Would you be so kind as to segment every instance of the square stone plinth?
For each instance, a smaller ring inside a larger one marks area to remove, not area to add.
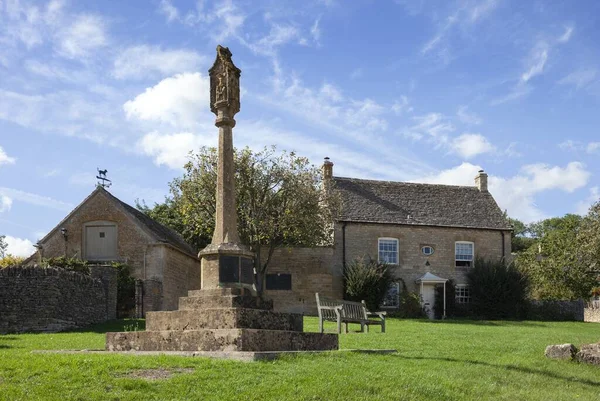
[[[111,351],[248,351],[254,352],[275,351],[308,351],[337,350],[339,346],[337,334],[310,333],[276,330],[236,329],[206,329],[202,330],[170,331],[155,331],[135,332],[107,333],[106,342],[106,350]]]

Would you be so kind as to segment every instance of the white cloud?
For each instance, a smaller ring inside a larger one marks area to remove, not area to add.
[[[536,76],[542,74],[545,66],[548,59],[549,47],[547,43],[543,41],[539,41],[536,45],[532,50],[526,63],[526,70],[521,76],[521,82],[526,83],[531,79]]]
[[[216,146],[218,137],[215,133],[209,136],[203,136],[190,133],[162,134],[155,132],[146,134],[138,143],[138,146],[142,152],[152,157],[156,166],[165,165],[173,169],[178,169],[182,168],[186,162],[189,152],[198,150],[201,146]]]
[[[476,24],[490,15],[497,6],[499,1],[497,0],[483,0],[479,1],[457,2],[441,21],[438,25],[437,33],[421,47],[421,55],[426,55],[435,51],[435,55],[442,64],[447,64],[452,60],[453,56],[451,50],[450,37],[458,32],[463,33]],[[432,13],[434,19],[439,19],[438,7],[435,7],[436,12]],[[417,8],[422,9],[422,4]],[[410,11],[411,7],[407,7]]]
[[[57,51],[66,58],[75,59],[85,58],[91,55],[94,50],[108,45],[108,39],[106,31],[106,25],[103,19],[98,16],[89,14],[77,15],[72,24],[59,31],[58,36],[59,41]]]
[[[239,32],[245,23],[246,15],[230,0],[221,0],[213,4],[211,9],[205,10],[203,1],[196,2],[196,8],[184,14],[172,4],[171,0],[162,0],[157,11],[166,16],[168,22],[178,21],[188,26],[195,27],[197,26],[206,31],[213,41],[220,43],[224,42],[231,37],[242,40]]]
[[[476,22],[490,15],[493,10],[498,6],[499,0],[484,0],[480,2],[472,4],[471,8],[467,8],[467,12],[469,17],[470,22]]]
[[[27,203],[32,205],[41,206],[63,211],[71,211],[74,206],[70,203],[65,202],[45,196],[5,187],[0,187],[0,195],[11,198],[13,200]]]
[[[415,138],[426,138],[437,147],[444,145],[449,141],[449,134],[455,130],[455,128],[449,120],[445,116],[440,113],[429,113],[425,115],[412,117],[416,123],[403,133],[403,135]]]
[[[309,131],[319,130],[323,135],[339,137],[350,147],[357,147],[378,154],[381,161],[386,161],[390,164],[403,164],[405,173],[395,179],[401,179],[409,177],[413,171],[430,171],[431,167],[425,162],[409,155],[405,151],[390,147],[387,138],[384,134],[389,128],[388,117],[392,111],[390,107],[385,107],[371,98],[354,99],[345,95],[333,85],[327,83],[318,87],[308,87],[295,75],[287,76],[278,67],[274,81],[275,85],[273,93],[257,94],[256,98],[261,101],[268,107],[287,114],[286,119],[295,119],[308,127]]]
[[[6,235],[5,240],[8,246],[7,249],[7,254],[20,257],[27,257],[31,255],[36,251],[31,241],[27,239],[23,239]]]
[[[321,17],[320,17],[315,20],[315,21],[310,30],[311,35],[314,41],[318,44],[320,43],[321,33],[321,31],[319,25]]]
[[[102,142],[110,137],[114,138],[118,132],[122,132],[123,126],[118,122],[119,117],[115,114],[121,110],[113,108],[113,104],[107,101],[91,100],[86,93],[74,91],[63,91],[39,95],[33,95],[4,90],[0,89],[0,118],[38,131],[49,132],[69,136],[74,136],[91,140],[95,142]]]
[[[209,79],[199,73],[183,73],[165,79],[134,98],[126,102],[123,107],[128,119],[137,119],[143,121],[148,121],[165,123],[180,129],[188,129],[198,124],[199,120],[208,116],[207,106],[209,102],[209,90],[210,86]]]
[[[0,166],[4,164],[13,164],[16,162],[16,158],[8,156],[8,155],[0,145]]]
[[[291,25],[285,25],[273,24],[271,26],[269,34],[263,37],[254,43],[244,42],[251,50],[258,54],[274,56],[277,48],[292,41],[300,38],[300,33],[298,29]]]
[[[173,5],[170,0],[161,0],[159,8],[159,12],[165,15],[167,19],[168,22],[171,22],[175,20],[179,19],[179,12],[177,8],[173,6]]]
[[[475,156],[485,153],[493,152],[495,148],[483,135],[479,134],[465,133],[453,139],[450,145],[452,151],[466,159],[469,159]]]
[[[206,58],[191,50],[163,50],[159,47],[153,47],[144,45],[125,48],[117,57],[114,62],[113,75],[118,79],[142,79],[155,76],[157,73],[163,76],[196,71]]]
[[[577,203],[576,213],[582,215],[587,215],[589,210],[591,206],[600,201],[600,187],[597,186],[590,188],[589,195],[587,198]]]
[[[466,124],[477,125],[482,123],[482,119],[475,113],[469,111],[467,106],[460,106],[457,112],[457,115],[460,121]]]
[[[363,69],[361,68],[355,68],[350,74],[350,79],[354,80],[362,77],[363,75]]]
[[[566,26],[563,34],[558,40],[559,43],[567,43],[570,39],[574,30],[574,27],[572,26]]]
[[[596,79],[597,73],[597,69],[584,69],[582,70],[578,70],[571,73],[558,81],[559,84],[564,85],[570,85],[575,86],[577,90],[585,87]]]
[[[547,191],[558,190],[570,193],[588,184],[590,174],[581,163],[573,162],[564,167],[539,164],[526,165],[522,167],[517,175],[507,178],[490,175],[489,180],[489,189],[502,210],[507,210],[509,216],[517,218],[526,222],[536,221],[547,217],[535,202],[536,197]],[[425,176],[414,181],[419,182],[435,183],[453,185],[474,185],[474,178],[481,167],[466,162],[456,167]]]
[[[567,150],[571,150],[573,151],[581,149],[582,145],[582,143],[578,141],[568,140],[566,140],[558,145],[560,149]]]
[[[413,108],[410,104],[409,100],[407,96],[401,95],[399,102],[398,100],[394,101],[394,102],[391,108],[393,112],[397,115],[401,115],[405,113],[405,112],[409,113],[413,112]]]
[[[4,195],[0,195],[0,213],[8,211],[11,209],[13,201],[12,200],[10,197]]]
[[[585,145],[583,142],[579,141],[570,140],[566,140],[558,145],[561,149],[565,150],[574,151],[584,151],[590,154],[598,153],[600,150],[600,142],[591,142]]]
[[[531,85],[525,84],[520,80],[511,90],[507,95],[497,98],[496,98],[491,101],[491,105],[494,106],[498,105],[515,100],[519,99],[528,95],[533,89]]]
[[[586,152],[591,154],[592,153],[598,153],[600,150],[600,142],[590,142],[586,147]]]

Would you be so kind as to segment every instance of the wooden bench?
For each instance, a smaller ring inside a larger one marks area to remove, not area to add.
[[[360,302],[355,302],[343,300],[336,300],[320,296],[316,292],[316,297],[319,319],[319,332],[324,333],[324,321],[331,321],[336,322],[337,326],[337,332],[341,334],[341,324],[345,323],[345,332],[348,333],[348,323],[355,323],[360,324],[361,328],[361,332],[369,331],[369,326],[374,325],[380,325],[382,333],[385,333],[385,322],[386,312],[369,312],[364,301]]]

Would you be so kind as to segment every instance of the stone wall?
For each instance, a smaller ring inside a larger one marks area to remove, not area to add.
[[[163,301],[162,310],[176,310],[178,306],[179,297],[186,297],[189,290],[200,290],[200,260],[189,256],[172,247],[164,247],[165,257],[164,261],[163,282]]]
[[[595,322],[600,323],[600,308],[597,301],[593,302],[590,302],[584,309],[584,321],[587,322]]]
[[[351,262],[354,258],[368,255],[374,259],[378,258],[378,238],[396,238],[399,242],[399,262],[397,266],[392,266],[395,276],[404,280],[409,290],[418,292],[418,287],[414,280],[429,272],[446,279],[452,279],[458,284],[466,284],[465,274],[468,268],[455,267],[455,241],[469,241],[474,243],[475,257],[480,257],[488,259],[500,259],[503,255],[502,235],[501,231],[493,230],[385,224],[347,223],[345,229],[345,255],[346,263]],[[334,268],[341,271],[343,263],[342,224],[338,222],[335,229],[335,245]],[[504,255],[510,257],[511,251],[510,232],[506,231],[504,235]],[[422,254],[421,248],[426,245],[434,247],[434,253],[429,256]]]
[[[56,332],[102,322],[107,320],[116,313],[107,304],[107,294],[116,293],[116,288],[106,288],[104,284],[115,283],[109,279],[104,283],[101,279],[78,273],[55,268],[27,267],[11,267],[0,270],[0,333],[27,332]]]
[[[584,321],[584,304],[583,300],[566,301],[533,300],[530,305],[529,315],[528,318],[534,320],[557,321]]]
[[[279,311],[312,314],[317,314],[315,296],[316,292],[328,297],[340,298],[343,296],[341,284],[341,271],[333,270],[333,248],[327,247],[320,248],[283,248],[275,250],[268,268],[267,274],[286,273],[291,274],[292,290],[265,290],[265,295],[274,301],[274,310]]]

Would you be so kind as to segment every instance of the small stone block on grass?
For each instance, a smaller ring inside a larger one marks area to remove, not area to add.
[[[591,364],[596,365],[600,365],[600,343],[590,344],[582,345],[580,351],[576,353],[575,358],[577,361]]]
[[[577,352],[577,348],[572,344],[561,344],[559,345],[550,345],[546,347],[545,352],[545,356],[549,358],[556,359],[564,359],[569,360],[573,359]]]

